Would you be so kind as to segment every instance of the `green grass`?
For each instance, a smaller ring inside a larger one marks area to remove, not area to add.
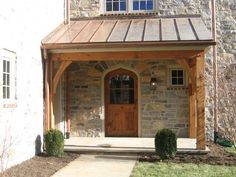
[[[236,155],[236,151],[235,147],[228,147],[230,148],[226,148],[226,151],[231,154]]]
[[[189,164],[185,164],[165,163],[150,163],[146,162],[142,163],[140,161],[135,167],[131,176],[132,177],[236,177],[236,166],[231,167],[225,166],[216,166],[208,165],[200,164],[202,165]]]

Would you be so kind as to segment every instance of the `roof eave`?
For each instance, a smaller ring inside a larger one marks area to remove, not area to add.
[[[168,48],[178,47],[176,48],[182,47],[186,47],[186,50],[189,50],[189,48],[199,47],[206,48],[213,45],[216,45],[216,42],[212,40],[207,40],[203,41],[175,41],[151,42],[153,41],[147,42],[122,42],[96,43],[60,43],[54,44],[46,43],[42,43],[42,49],[51,50],[70,49],[74,50],[79,49],[87,49],[89,48],[91,50],[96,49],[107,48],[111,50],[111,49],[115,49],[120,48],[121,50],[124,48],[156,48]]]

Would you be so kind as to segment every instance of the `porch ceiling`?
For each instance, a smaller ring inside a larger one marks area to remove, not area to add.
[[[206,27],[200,16],[184,16],[180,17],[170,17],[166,18],[148,17],[137,18],[133,17],[122,18],[118,17],[114,18],[103,17],[97,18],[85,18],[77,19],[68,24],[62,24],[42,40],[42,49],[48,49],[56,53],[61,53],[61,51],[55,52],[55,50],[77,50],[90,48],[90,50],[101,48],[122,48],[129,47],[127,48],[149,47],[147,48],[156,47],[179,47],[186,48],[185,50],[190,46],[197,46],[203,49],[210,45],[214,45],[215,43],[210,33]],[[194,49],[199,50],[200,48]]]

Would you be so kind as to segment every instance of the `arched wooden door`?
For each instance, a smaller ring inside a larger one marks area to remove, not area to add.
[[[123,69],[117,69],[107,74],[105,78],[105,132],[105,136],[110,137],[138,137],[138,80],[136,74],[130,71]]]

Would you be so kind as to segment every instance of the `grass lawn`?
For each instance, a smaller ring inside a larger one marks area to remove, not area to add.
[[[236,177],[236,166],[231,167],[225,166],[218,166],[208,165],[200,164],[202,165],[189,164],[185,164],[165,163],[157,163],[139,162],[135,167],[131,176],[132,177]]]

